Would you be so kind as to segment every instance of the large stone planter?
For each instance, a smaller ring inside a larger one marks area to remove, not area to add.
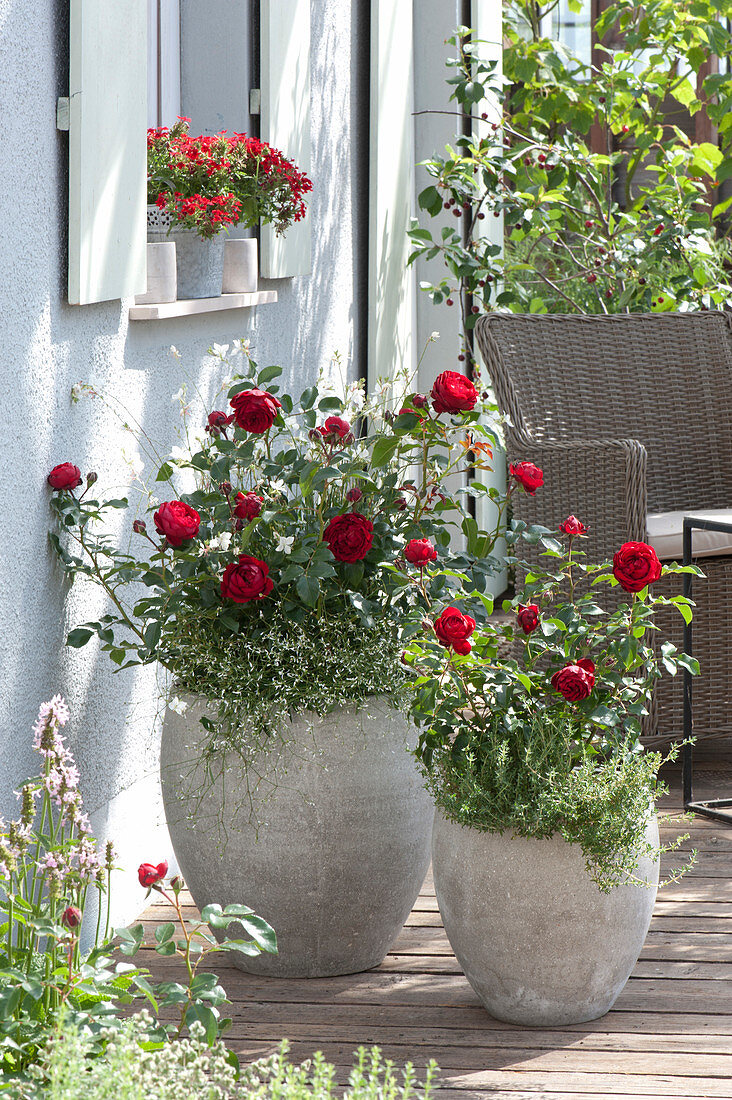
[[[528,1026],[562,1026],[599,1018],[610,1009],[630,976],[647,934],[656,897],[659,870],[658,863],[642,857],[635,874],[650,887],[627,885],[602,893],[588,875],[582,850],[560,838],[538,839],[486,833],[450,822],[438,812],[435,818],[432,848],[435,889],[447,936],[465,975],[491,1015],[502,1021]],[[658,846],[656,815],[650,817],[645,839]]]
[[[272,924],[278,935],[279,955],[252,959],[236,954],[231,961],[248,972],[281,976],[314,977],[357,972],[379,965],[400,930],[416,898],[428,866],[433,807],[408,749],[417,738],[413,727],[383,700],[375,697],[361,709],[343,708],[324,718],[301,716],[276,738],[266,756],[252,757],[249,777],[264,776],[253,791],[251,810],[241,776],[241,763],[234,753],[226,758],[223,773],[215,760],[213,780],[207,778],[197,749],[205,735],[197,719],[206,711],[195,701],[183,715],[167,711],[161,753],[161,775],[168,826],[182,874],[199,908],[209,902],[247,904]]]

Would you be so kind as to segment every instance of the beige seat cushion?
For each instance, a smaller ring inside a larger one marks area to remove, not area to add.
[[[683,520],[687,515],[705,519],[715,519],[732,524],[732,510],[723,509],[715,510],[689,510],[647,514],[648,543],[654,548],[659,559],[669,561],[682,561],[683,553]],[[732,555],[732,533],[694,529],[692,533],[693,557],[702,557]]]

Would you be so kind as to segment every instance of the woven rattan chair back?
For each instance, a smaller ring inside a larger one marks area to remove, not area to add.
[[[499,407],[519,434],[540,442],[575,440],[638,439],[647,450],[647,503],[649,511],[725,507],[732,505],[732,328],[728,314],[708,312],[683,314],[586,316],[562,315],[490,315],[480,319],[475,332],[496,392]]]

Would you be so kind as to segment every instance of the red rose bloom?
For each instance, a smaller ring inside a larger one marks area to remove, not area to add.
[[[331,416],[326,419],[324,425],[319,427],[317,430],[323,437],[332,437],[344,440],[351,430],[351,426],[349,422],[339,417]]]
[[[527,461],[523,461],[516,464],[510,464],[509,470],[510,474],[524,489],[530,495],[534,495],[537,488],[543,486],[543,471],[532,463]]]
[[[82,481],[81,473],[79,468],[71,463],[66,462],[55,466],[48,475],[47,480],[54,490],[73,489],[80,485]]]
[[[234,417],[239,427],[246,431],[256,434],[262,434],[271,428],[278,414],[281,404],[278,399],[268,392],[258,389],[242,390],[229,401],[234,410]]]
[[[661,575],[662,567],[654,549],[648,544],[641,542],[627,542],[621,546],[620,550],[613,556],[613,573],[623,589],[628,592],[638,592],[648,585],[658,580]]]
[[[363,491],[357,486],[352,488],[347,492],[346,496],[346,500],[351,503],[356,503],[361,500],[363,496]]]
[[[67,929],[75,929],[81,923],[82,917],[82,913],[80,909],[74,906],[68,906],[64,911],[61,917],[61,922]]]
[[[325,529],[323,539],[327,542],[334,557],[338,561],[353,563],[364,559],[373,544],[373,523],[360,513],[352,512],[336,516],[331,520]]]
[[[437,550],[428,538],[421,539],[413,539],[408,542],[404,551],[404,556],[410,564],[417,565],[422,567],[428,563],[437,559]]]
[[[461,655],[465,655],[471,651],[472,646],[468,639],[475,629],[476,623],[473,618],[464,614],[458,609],[454,607],[448,607],[441,614],[434,624],[434,629],[440,643],[448,648],[453,648],[455,652]]]
[[[558,527],[560,532],[571,537],[586,535],[587,529],[585,525],[572,514]]]
[[[564,696],[567,700],[572,702],[586,699],[590,694],[594,686],[595,680],[594,672],[595,668],[594,663],[588,658],[581,658],[575,663],[567,665],[553,674],[551,678],[551,683],[555,690]]]
[[[238,603],[244,603],[257,599],[262,599],[270,593],[274,586],[272,581],[269,577],[269,566],[261,560],[241,553],[237,562],[228,564],[222,577],[220,589],[222,597],[230,599]]]
[[[168,871],[168,864],[166,860],[157,865],[146,863],[141,864],[138,869],[138,880],[142,886],[149,889],[164,879]]]
[[[236,495],[236,502],[234,510],[234,514],[239,518],[250,521],[260,515],[262,508],[263,498],[252,492],[243,493],[239,491]]]
[[[163,503],[154,515],[155,528],[159,534],[165,537],[170,545],[175,548],[180,547],[183,541],[193,538],[197,535],[200,525],[200,516],[198,512],[186,503],[176,500]]]
[[[478,396],[476,388],[470,380],[463,375],[453,371],[446,371],[437,376],[431,391],[434,411],[439,414],[444,412],[451,413],[472,410],[477,402]]]
[[[519,604],[517,611],[517,620],[523,632],[527,635],[533,632],[539,625],[539,606],[534,604],[525,605]]]

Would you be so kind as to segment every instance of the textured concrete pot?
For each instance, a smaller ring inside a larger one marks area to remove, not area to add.
[[[201,238],[195,231],[175,225],[171,228],[170,239],[175,241],[176,247],[178,299],[194,299],[220,296],[222,291],[225,233],[220,233],[210,238]]]
[[[210,902],[247,904],[272,924],[278,935],[279,955],[250,959],[236,953],[231,962],[248,972],[280,976],[315,977],[358,972],[378,965],[398,934],[416,898],[428,867],[433,807],[408,749],[417,740],[414,728],[382,699],[373,697],[363,708],[342,708],[325,717],[303,716],[288,726],[265,754],[251,756],[250,776],[262,775],[253,792],[252,820],[238,757],[218,758],[219,771],[207,782],[198,747],[205,735],[198,720],[205,711],[202,702],[192,701],[184,715],[167,710],[161,752],[161,777],[167,821],[180,868],[198,907]]]
[[[147,293],[135,296],[135,303],[139,305],[153,303],[167,303],[176,301],[177,290],[176,249],[174,242],[156,243],[148,242],[147,247]]]
[[[491,1015],[502,1021],[529,1026],[559,1026],[597,1019],[611,1008],[634,967],[647,933],[656,897],[659,863],[642,857],[635,874],[650,887],[626,885],[603,894],[587,874],[581,849],[559,838],[539,839],[486,833],[447,821],[438,811],[434,823],[432,849],[435,889],[447,936],[466,977]],[[650,817],[645,840],[658,846],[658,830],[654,814]]]
[[[258,243],[256,238],[234,238],[230,237],[225,241],[224,250],[224,263],[222,293],[251,293],[256,292],[258,283]]]

